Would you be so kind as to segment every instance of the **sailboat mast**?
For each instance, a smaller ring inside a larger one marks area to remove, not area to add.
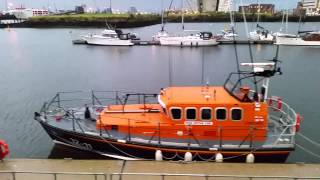
[[[164,31],[164,4],[163,0],[161,0],[161,21],[162,25],[161,26],[161,31]]]
[[[232,28],[234,25],[234,20],[232,8],[231,9],[232,4],[232,0],[230,0],[228,8],[229,12],[230,20],[230,24]]]
[[[286,10],[286,19],[285,32],[288,33],[288,20],[289,14],[289,10]]]
[[[181,0],[181,6],[182,20],[182,29],[184,30],[185,29],[184,26],[184,0]]]
[[[282,24],[281,22],[280,32],[284,31],[283,30],[284,22],[286,14],[285,13],[287,12],[283,11],[282,16]]]
[[[260,9],[261,11],[260,7],[261,9],[259,0],[257,0],[258,8],[258,13],[257,11],[258,15],[257,20],[257,26],[259,24],[260,18]]]

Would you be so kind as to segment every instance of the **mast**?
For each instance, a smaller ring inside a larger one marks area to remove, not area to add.
[[[161,21],[162,25],[161,26],[161,31],[164,31],[164,5],[163,0],[161,0]]]
[[[182,20],[182,29],[184,30],[185,29],[184,26],[184,0],[181,0],[181,6]]]
[[[230,18],[230,23],[231,27],[234,27],[234,19],[233,12],[231,7],[232,3],[232,0],[230,0],[229,3],[229,7],[228,7]]]
[[[259,0],[257,0],[258,7],[258,11],[257,22],[257,26],[259,26],[260,16],[260,12],[261,8],[260,10],[260,4]]]
[[[281,22],[280,32],[284,31],[283,30],[284,23],[285,17],[285,11],[283,11],[282,16],[282,24]]]
[[[286,21],[285,28],[285,32],[288,33],[288,20],[289,14],[289,10],[286,10]]]

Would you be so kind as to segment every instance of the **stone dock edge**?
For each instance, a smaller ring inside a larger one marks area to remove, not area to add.
[[[160,162],[154,161],[133,161],[111,160],[82,160],[64,159],[60,160],[42,159],[8,159],[0,162],[0,180],[40,179],[55,179],[53,180],[67,179],[145,179],[219,179],[213,176],[221,176],[220,179],[262,179],[285,179],[320,179],[320,164],[307,164],[303,163],[293,164],[264,164],[224,163],[202,162],[195,162],[185,163],[187,162],[165,161]],[[118,173],[123,174],[123,176],[119,177]],[[113,177],[109,176],[113,173]],[[181,176],[173,176],[177,174]]]

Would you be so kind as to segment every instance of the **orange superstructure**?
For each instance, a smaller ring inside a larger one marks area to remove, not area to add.
[[[255,141],[261,141],[265,140],[267,133],[267,104],[264,102],[255,102],[248,99],[242,101],[233,96],[222,87],[214,87],[205,86],[201,87],[171,87],[162,90],[158,98],[158,104],[140,104],[121,106],[123,105],[111,105],[104,109],[97,122],[97,129],[110,129],[117,130],[124,133],[128,132],[130,127],[130,133],[135,135],[152,136],[161,129],[161,138],[186,138],[193,136],[200,140],[218,140],[222,138],[226,140],[240,141],[250,136]]]

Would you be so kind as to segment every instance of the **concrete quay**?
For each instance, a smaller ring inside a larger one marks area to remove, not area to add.
[[[77,160],[67,159],[61,160],[39,159],[11,159],[0,162],[0,180],[76,180],[142,180],[155,180],[184,180],[188,179],[203,180],[232,180],[236,179],[251,180],[271,180],[279,180],[283,179],[287,180],[314,179],[320,179],[320,164],[254,164],[232,163],[193,162],[188,163],[182,162],[175,162],[165,161],[161,162],[151,161],[132,161],[110,160]]]

